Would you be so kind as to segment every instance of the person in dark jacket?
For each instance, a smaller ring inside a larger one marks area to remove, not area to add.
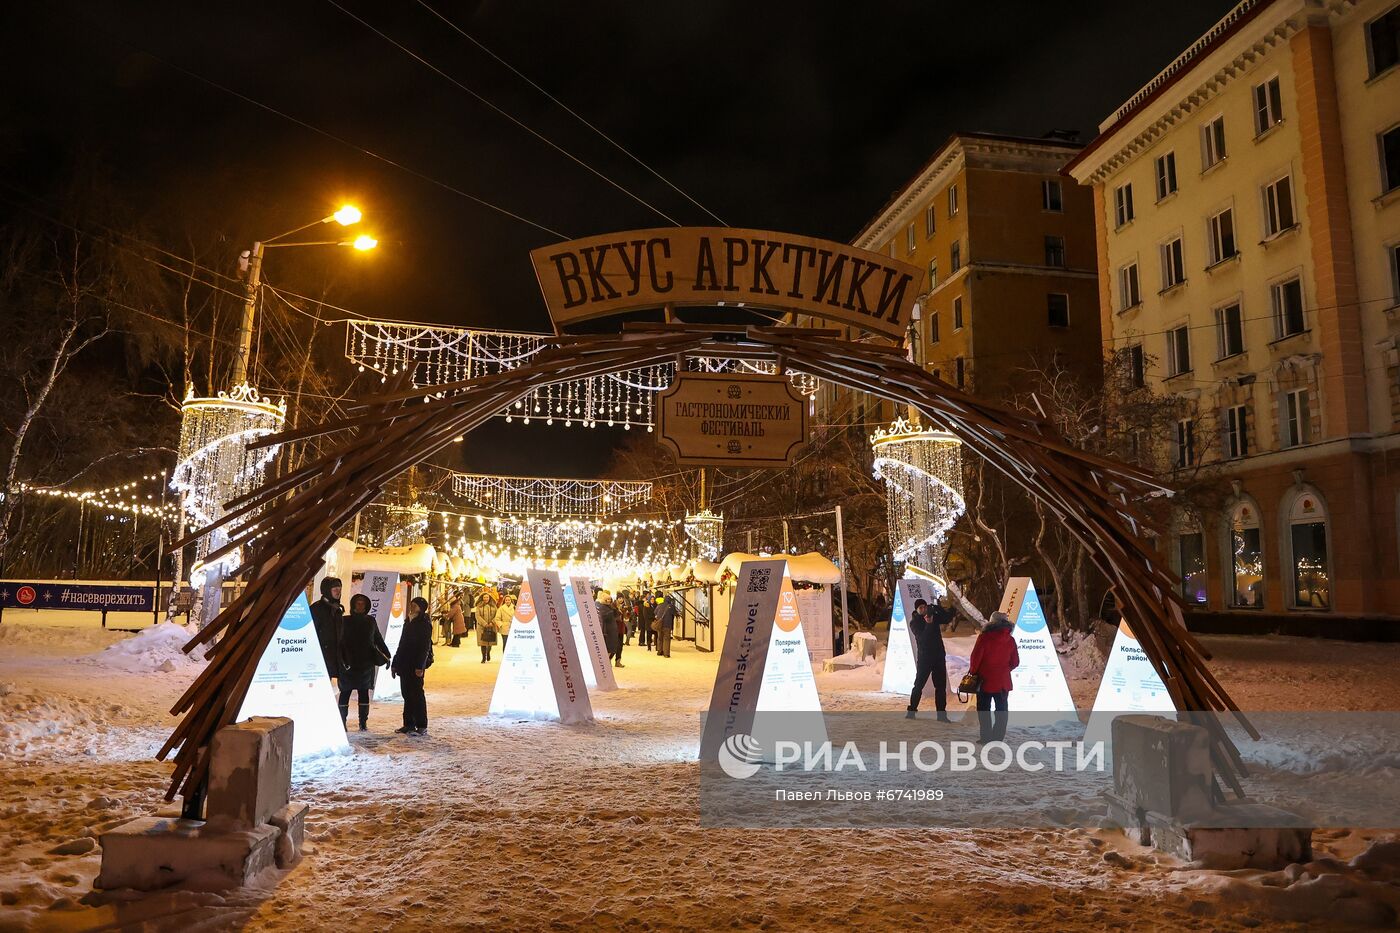
[[[621,643],[618,625],[618,615],[608,594],[600,590],[595,597],[595,603],[602,634],[609,657],[616,665],[620,667]]]
[[[344,608],[341,602],[342,582],[339,578],[325,577],[320,584],[321,598],[311,605],[311,613],[319,645],[328,676],[336,678],[339,672],[339,652],[338,643],[340,622],[344,614]]]
[[[640,644],[650,651],[656,642],[656,636],[651,627],[655,617],[655,599],[650,591],[644,591],[639,609],[639,622],[641,637]]]
[[[674,605],[670,599],[664,596],[658,596],[655,617],[655,622],[657,626],[657,652],[658,656],[669,658],[672,632],[675,618],[675,610]]]
[[[424,681],[426,669],[432,664],[432,624],[429,617],[427,600],[415,596],[410,602],[410,614],[404,625],[399,643],[391,664],[391,674],[400,678],[404,703],[403,726],[395,731],[402,734],[422,736],[427,734],[427,713]]]
[[[980,729],[980,743],[1004,740],[1009,718],[1008,709],[1008,697],[1012,687],[1012,671],[1019,665],[1019,657],[1011,620],[1006,613],[996,611],[977,637],[969,663],[969,672],[982,678],[977,695],[977,706]],[[994,703],[997,709],[994,715],[991,711]]]
[[[370,614],[372,601],[364,594],[357,594],[350,599],[350,614],[341,619],[339,646],[339,705],[343,726],[347,721],[350,695],[358,690],[359,729],[366,732],[372,691],[375,683],[376,667],[390,663],[390,653],[378,628],[376,620]]]
[[[934,698],[938,722],[950,722],[946,712],[947,689],[946,653],[941,629],[952,620],[953,611],[940,604],[930,606],[924,599],[915,601],[914,612],[909,622],[916,649],[916,673],[907,710],[907,718],[915,718],[924,687],[931,677],[935,691]]]

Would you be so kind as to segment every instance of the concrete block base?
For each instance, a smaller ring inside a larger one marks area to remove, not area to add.
[[[211,743],[208,794],[205,811],[205,818],[229,829],[244,829],[265,824],[275,812],[289,804],[294,724],[291,719],[279,717],[255,717],[217,730]]]
[[[102,862],[96,886],[102,889],[132,888],[139,890],[156,890],[198,877],[203,882],[235,887],[245,885],[261,872],[275,864],[275,846],[280,830],[268,824],[245,830],[220,830],[202,822],[161,817],[141,817],[101,834]]]
[[[1296,827],[1297,819],[1285,811],[1262,804],[1244,801],[1220,805],[1209,818],[1184,823],[1150,812],[1146,815],[1152,843],[1156,848],[1206,868],[1222,870],[1251,869],[1279,870],[1294,862],[1312,861],[1311,828]]]
[[[276,812],[270,819],[270,824],[278,830],[278,834],[275,846],[276,863],[278,868],[289,868],[300,859],[304,846],[306,817],[309,809],[308,805],[292,803]]]

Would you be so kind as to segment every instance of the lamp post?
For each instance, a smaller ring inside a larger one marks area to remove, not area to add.
[[[261,283],[261,271],[265,250],[269,248],[304,246],[348,246],[363,252],[375,248],[378,240],[364,234],[350,241],[328,240],[293,242],[277,242],[315,226],[334,222],[344,226],[352,226],[362,219],[361,210],[347,204],[332,214],[269,239],[255,242],[252,248],[243,255],[246,272],[244,307],[238,336],[233,379],[234,386],[248,383],[248,369],[257,299]]]

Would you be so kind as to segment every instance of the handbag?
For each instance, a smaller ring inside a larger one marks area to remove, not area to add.
[[[968,671],[962,678],[956,691],[960,702],[966,703],[970,696],[979,692],[982,684],[982,679],[980,675]]]

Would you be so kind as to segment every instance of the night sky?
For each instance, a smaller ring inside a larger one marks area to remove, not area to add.
[[[364,315],[543,331],[549,326],[526,253],[557,238],[358,151],[359,146],[570,237],[670,222],[533,137],[324,0],[90,3],[9,4],[0,18],[0,48],[8,78],[0,108],[0,182],[40,194],[75,151],[97,155],[131,204],[175,197],[217,219],[222,204],[258,219],[262,237],[276,234],[352,198],[383,247],[339,273],[336,301]],[[951,132],[962,129],[1038,136],[1052,129],[1079,129],[1087,142],[1099,121],[1229,9],[1229,2],[1094,3],[534,2],[428,0],[429,5],[597,125],[727,223],[848,240]],[[337,2],[683,225],[716,222],[516,77],[414,0]],[[181,67],[351,142],[345,146],[182,73]],[[282,254],[277,262],[344,261]]]

